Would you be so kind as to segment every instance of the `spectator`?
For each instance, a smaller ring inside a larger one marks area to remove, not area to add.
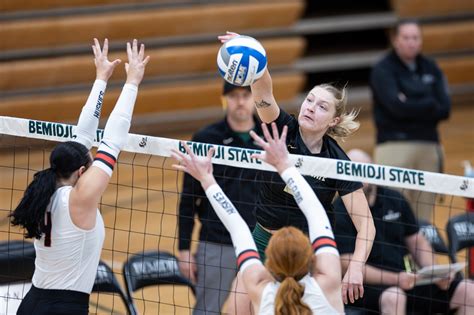
[[[395,27],[392,38],[393,50],[377,63],[372,70],[370,81],[374,103],[374,115],[377,132],[377,145],[375,151],[375,162],[380,164],[436,172],[442,172],[442,165],[443,155],[439,140],[437,126],[440,121],[448,118],[450,111],[450,101],[446,81],[441,71],[434,61],[421,54],[422,42],[421,29],[416,21],[407,20],[399,22]],[[436,195],[429,193],[421,193],[417,191],[405,191],[405,194],[417,216],[432,223],[432,212]]]
[[[355,302],[354,306],[384,314],[406,314],[407,310],[429,314],[438,313],[446,314],[453,310],[458,310],[460,314],[474,314],[474,281],[448,278],[439,281],[434,284],[415,286],[417,275],[405,269],[404,262],[405,255],[410,254],[420,267],[435,265],[435,257],[432,247],[420,231],[413,213],[404,197],[398,192],[386,188],[368,184],[364,184],[363,190],[369,203],[377,232],[372,251],[366,263],[363,299]],[[354,248],[356,231],[340,199],[335,201],[336,223],[334,229],[336,240],[341,256],[342,268],[346,268]],[[357,162],[372,163],[371,159],[366,153],[359,150],[352,150],[347,154],[351,160]]]
[[[179,210],[179,247],[180,269],[196,286],[196,303],[193,314],[219,314],[228,295],[233,280],[236,274],[236,258],[230,235],[215,213],[204,192],[199,182],[186,173],[184,181]],[[198,142],[258,149],[249,135],[249,130],[254,130],[261,136],[261,128],[254,115],[254,105],[250,87],[237,87],[225,82],[223,90],[223,102],[226,109],[225,118],[200,130],[193,136],[192,140]],[[252,229],[255,225],[255,207],[257,193],[256,170],[214,165],[214,172],[217,182],[235,205],[246,222]],[[195,214],[198,215],[201,226],[197,254],[193,255],[190,248]]]

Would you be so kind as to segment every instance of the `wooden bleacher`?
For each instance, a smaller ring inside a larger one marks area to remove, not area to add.
[[[391,4],[398,16],[403,17],[439,17],[460,14],[468,14],[474,12],[474,2],[471,0],[435,0],[437,1],[429,0],[390,0]]]
[[[2,0],[0,3],[0,12],[6,12],[10,13],[14,12],[31,11],[38,11],[56,9],[93,7],[114,6],[118,4],[126,4],[134,6],[142,4],[153,4],[174,5],[178,4],[181,5],[192,4],[193,0],[66,0],[68,1],[60,0],[43,0],[39,1],[35,0]],[[268,2],[268,0],[254,0],[251,2]],[[273,2],[286,2],[289,0],[275,0]]]
[[[88,45],[93,37],[102,38],[106,37],[114,41],[126,41],[136,37],[142,39],[206,33],[213,33],[218,34],[220,30],[230,30],[243,31],[258,28],[262,29],[289,26],[297,20],[303,9],[303,4],[300,0],[274,3],[217,4],[170,8],[160,8],[135,11],[114,12],[97,15],[93,14],[85,15],[0,22],[0,37],[3,39],[0,44],[0,50],[15,50],[36,48],[56,48],[65,46]]]
[[[470,84],[474,86],[474,58],[471,56],[464,57],[448,58],[440,58],[437,60],[441,69],[447,78],[449,84],[453,86],[459,84]]]
[[[156,85],[150,84],[143,84],[140,89],[133,117],[152,113],[176,111],[177,116],[180,110],[200,109],[206,107],[213,107],[217,109],[216,115],[221,117],[220,98],[222,90],[222,79],[213,79],[211,80],[183,81],[176,83],[168,83]],[[4,98],[0,101],[0,111],[2,115],[53,121],[76,121],[81,109],[85,102],[88,94],[82,91],[77,92],[49,93],[45,95],[27,96]],[[273,79],[276,97],[280,100],[290,100],[301,91],[304,85],[304,75],[300,73],[286,73],[275,75]],[[103,109],[104,117],[109,114],[121,90],[116,88],[107,90],[104,102]]]
[[[95,70],[91,54],[52,58],[42,58],[33,60],[5,62],[0,63],[0,90],[6,91],[38,88],[52,86],[56,87],[73,84],[90,84],[94,77]],[[152,59],[146,70],[146,77],[198,74],[203,73],[213,73],[217,72],[216,63],[216,57],[220,44],[191,45],[151,49],[146,52]],[[268,55],[269,63],[274,67],[289,65],[304,53],[305,43],[303,37],[290,37],[288,38],[267,39],[262,41]],[[118,81],[123,79],[125,73],[120,65],[112,77],[110,81]],[[125,52],[110,53],[109,60],[119,58],[124,62],[126,58]]]
[[[427,54],[436,53],[474,51],[474,20],[468,20],[466,21],[443,23],[439,23],[426,24],[422,26],[423,42],[423,52]]]
[[[3,5],[5,19],[0,13],[0,36],[5,39],[0,45],[0,109],[2,115],[57,121],[74,122],[86,98],[95,74],[90,47],[93,36],[102,39],[108,36],[110,43],[110,58],[120,58],[125,61],[124,47],[126,41],[137,38],[145,42],[148,54],[153,58],[148,67],[135,112],[138,122],[141,116],[150,117],[159,113],[176,114],[178,121],[182,111],[188,112],[217,108],[215,117],[221,116],[220,101],[222,82],[217,73],[216,56],[220,46],[216,37],[227,30],[242,32],[288,28],[296,22],[304,9],[304,0],[248,1],[236,4],[226,1],[202,4],[191,1],[163,1],[139,0],[135,9],[127,10],[109,1],[93,0],[79,0],[64,4],[51,0],[40,3],[26,1],[7,1]],[[305,85],[305,74],[291,69],[291,65],[304,53],[306,43],[303,37],[295,35],[280,36],[273,34],[270,39],[260,38],[267,50],[272,69],[280,69],[275,74],[274,81],[279,90],[277,94],[281,102],[289,102],[299,94]],[[125,76],[122,65],[118,67],[110,81],[104,105],[104,119],[109,112],[120,91],[121,82]],[[30,14],[35,13],[32,18],[23,18],[22,12]],[[58,11],[59,7],[67,11]],[[194,36],[196,40],[188,40]]]

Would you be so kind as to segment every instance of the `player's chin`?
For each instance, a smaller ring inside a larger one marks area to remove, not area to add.
[[[301,129],[309,131],[315,131],[317,128],[315,122],[308,118],[304,116],[300,116],[298,119],[298,122]]]

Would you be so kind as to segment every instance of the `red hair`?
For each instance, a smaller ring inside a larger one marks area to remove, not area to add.
[[[275,301],[275,314],[280,315],[311,315],[312,313],[308,305],[304,303],[301,299],[304,293],[304,287],[298,281],[304,277],[309,272],[309,268],[312,260],[313,253],[309,239],[299,229],[292,227],[286,227],[277,231],[271,238],[265,252],[267,259],[265,264],[267,268],[281,284],[278,290]]]

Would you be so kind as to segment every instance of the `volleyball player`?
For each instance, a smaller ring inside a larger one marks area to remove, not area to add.
[[[32,281],[32,286],[19,307],[18,314],[88,314],[89,297],[96,275],[105,233],[103,220],[97,208],[102,195],[108,184],[117,158],[127,138],[139,84],[142,80],[149,57],[144,58],[144,44],[138,49],[137,39],[127,44],[128,64],[125,64],[127,79],[120,96],[106,124],[103,137],[93,162],[89,151],[92,146],[98,125],[102,103],[107,81],[120,60],[109,62],[107,58],[108,44],[106,39],[102,51],[98,42],[95,38],[94,51],[97,76],[90,95],[81,113],[76,130],[76,140],[58,144],[50,154],[50,167],[35,174],[19,204],[11,215],[13,225],[18,225],[26,229],[25,234],[26,238],[35,238],[34,244],[36,252],[35,269]]]
[[[279,107],[273,95],[272,80],[267,69],[262,77],[251,85],[252,92],[259,117],[265,123],[275,122],[280,131],[286,124],[288,128],[287,144],[290,153],[327,158],[350,160],[342,149],[332,137],[344,138],[352,134],[360,126],[355,120],[356,112],[347,113],[345,108],[346,102],[346,89],[340,90],[329,84],[322,84],[314,87],[308,94],[301,106],[298,118],[291,116]],[[363,296],[363,266],[369,255],[375,235],[374,223],[360,183],[318,177],[304,176],[316,194],[326,210],[331,222],[335,219],[332,204],[336,191],[342,199],[358,232],[354,255],[344,276],[342,290],[343,299],[346,304],[348,299],[352,302]],[[262,172],[262,186],[256,211],[257,223],[253,234],[260,254],[264,259],[264,250],[270,238],[275,231],[287,225],[298,227],[307,233],[308,228],[303,214],[298,208],[286,184],[273,173],[267,172]],[[221,42],[225,42],[238,34],[227,31],[227,35],[217,37]],[[237,307],[245,302],[237,301]],[[246,298],[239,294],[238,298]]]
[[[255,314],[285,314],[289,315],[324,314],[334,314],[343,313],[343,305],[341,297],[341,273],[339,256],[329,220],[325,210],[310,186],[296,169],[289,161],[286,146],[287,127],[285,125],[280,138],[276,123],[272,123],[273,137],[264,123],[262,127],[267,143],[253,132],[251,134],[254,140],[265,149],[265,153],[254,154],[252,158],[258,158],[274,166],[291,191],[294,198],[308,223],[309,235],[312,242],[298,229],[293,227],[284,227],[275,232],[266,249],[267,258],[264,266],[261,261],[254,241],[247,225],[215,180],[211,160],[213,149],[209,152],[206,159],[198,159],[186,145],[187,155],[175,150],[172,156],[180,163],[172,167],[188,173],[200,181],[203,188],[215,211],[229,232],[235,249],[239,271],[243,279],[243,283],[252,303]]]

